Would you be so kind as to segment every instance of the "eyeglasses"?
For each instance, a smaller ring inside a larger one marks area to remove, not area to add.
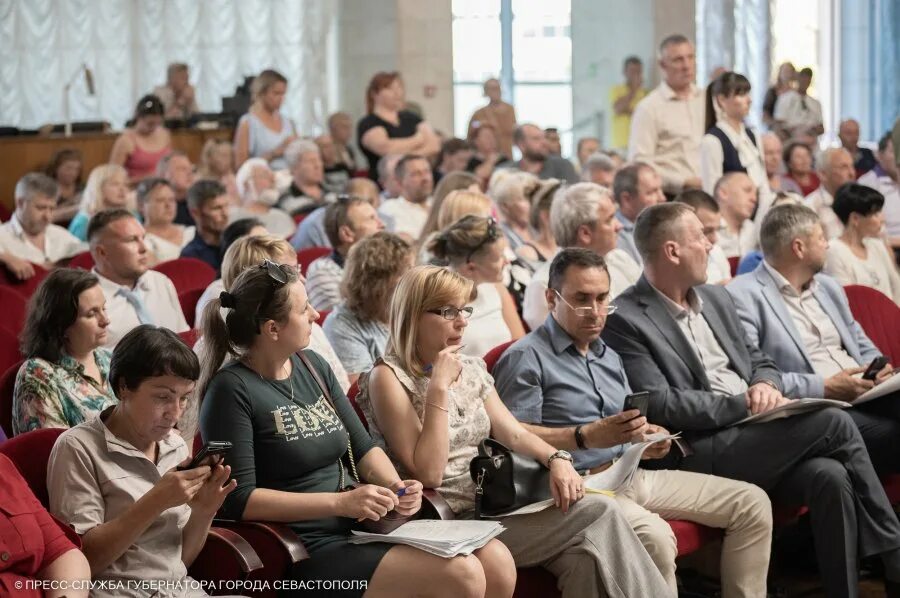
[[[595,304],[590,307],[585,306],[581,307],[574,307],[562,296],[560,292],[554,289],[554,291],[561,301],[573,311],[577,316],[585,318],[594,315],[609,315],[613,313],[617,310],[617,306],[605,302],[599,305]]]
[[[287,268],[291,268],[288,266],[282,266],[266,259],[259,265],[259,269],[265,270],[268,275],[270,281],[272,282],[264,300],[260,303],[255,315],[257,330],[257,335],[260,331],[260,323],[265,320],[262,314],[266,311],[274,297],[275,291],[288,283],[290,279]]]
[[[439,309],[427,310],[430,313],[441,316],[444,320],[452,321],[456,319],[461,313],[466,321],[473,315],[474,308],[470,306],[459,308],[452,306],[445,306]]]
[[[471,257],[489,243],[496,241],[502,233],[501,232],[494,218],[489,216],[487,217],[488,225],[485,237],[470,251],[466,257],[466,263],[471,262]]]

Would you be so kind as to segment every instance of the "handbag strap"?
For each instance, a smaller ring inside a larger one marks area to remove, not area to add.
[[[296,354],[311,375],[322,392],[324,396],[337,415],[335,403],[328,387],[317,370],[313,365],[304,351],[298,351]]]

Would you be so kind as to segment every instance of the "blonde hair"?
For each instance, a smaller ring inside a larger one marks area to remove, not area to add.
[[[451,192],[444,200],[438,213],[437,224],[438,230],[443,230],[463,217],[469,215],[485,216],[490,214],[491,204],[490,198],[482,193],[464,190]]]
[[[226,290],[230,289],[237,278],[246,268],[257,265],[266,259],[277,262],[279,257],[293,253],[293,249],[289,242],[282,238],[266,234],[268,235],[248,236],[240,238],[229,247],[223,258],[221,269],[221,276],[223,284]]]
[[[398,276],[412,266],[413,254],[411,245],[396,235],[385,232],[379,232],[354,244],[350,250],[346,259],[341,289],[347,308],[361,319],[379,321],[387,319],[390,300],[394,292]]]
[[[228,174],[233,174],[234,169],[233,164],[234,160],[233,147],[230,141],[226,139],[208,139],[201,150],[200,164],[197,170],[198,178],[204,178],[217,179],[222,176]],[[231,153],[232,157],[232,167],[229,172],[221,173],[213,172],[211,166],[213,153],[221,146],[226,146]]]
[[[266,69],[254,78],[251,84],[251,94],[253,101],[258,101],[262,95],[266,93],[272,86],[278,83],[283,83],[287,86],[288,80],[280,73],[272,69]]]
[[[114,164],[103,164],[96,167],[90,172],[82,198],[81,202],[80,209],[89,215],[93,215],[102,210],[111,207],[104,204],[102,187],[107,181],[115,176],[119,175],[125,178],[127,185],[128,177],[127,172],[124,167]],[[136,207],[133,195],[129,191],[124,208],[134,211]]]
[[[414,376],[420,377],[424,375],[424,366],[417,354],[417,345],[420,317],[430,310],[438,309],[449,304],[467,303],[474,299],[475,286],[472,281],[447,268],[435,266],[417,266],[405,273],[400,279],[391,301],[389,326],[390,334],[386,352],[395,358],[406,372]]]
[[[348,180],[343,190],[347,195],[358,196],[365,199],[374,206],[379,202],[379,189],[376,183],[369,178],[359,177],[355,177]]]
[[[428,217],[420,235],[420,239],[426,239],[433,233],[438,231],[442,228],[438,224],[438,216],[444,201],[454,191],[465,190],[472,186],[478,184],[478,179],[471,173],[460,171],[454,171],[445,175],[436,186],[432,195],[432,199],[431,206]]]

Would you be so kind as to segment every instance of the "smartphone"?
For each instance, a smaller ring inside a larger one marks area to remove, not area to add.
[[[644,391],[628,395],[625,399],[623,411],[634,410],[638,410],[641,416],[647,416],[649,397],[649,392]]]
[[[208,441],[194,457],[187,466],[179,466],[176,470],[183,471],[193,469],[206,464],[205,462],[208,458],[226,454],[232,447],[232,443],[227,441]]]
[[[869,380],[874,381],[879,371],[887,365],[888,359],[886,356],[882,355],[873,359],[873,360],[868,367],[862,377],[865,380]]]

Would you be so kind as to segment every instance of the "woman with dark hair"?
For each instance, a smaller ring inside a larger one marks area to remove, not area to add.
[[[68,428],[89,420],[117,401],[109,382],[110,354],[106,348],[108,319],[105,310],[105,298],[96,275],[79,269],[57,269],[50,273],[37,289],[30,301],[27,318],[21,337],[21,351],[26,360],[18,371],[14,386],[12,425],[14,434],[41,428]]]
[[[410,516],[421,508],[422,484],[412,479],[401,480],[383,451],[375,447],[326,362],[317,353],[306,350],[317,313],[312,307],[294,268],[267,261],[243,271],[228,291],[212,301],[205,310],[202,331],[209,348],[204,358],[200,391],[203,397],[200,418],[203,437],[230,441],[234,445],[224,461],[232,466],[239,487],[225,501],[222,513],[227,518],[286,522],[299,534],[311,557],[294,565],[293,578],[303,581],[322,579],[353,581],[358,591],[340,595],[412,596],[428,587],[435,596],[484,596],[484,576],[474,555],[446,560],[408,546],[393,546],[385,543],[349,544],[352,529],[363,519],[379,520],[391,511]],[[219,370],[226,354],[235,359]],[[228,316],[223,319],[220,311],[224,306]]]
[[[511,159],[499,152],[496,128],[489,122],[473,122],[469,136],[469,141],[475,150],[466,167],[467,171],[471,172],[477,177],[482,189],[486,189],[489,181],[496,166]]]
[[[146,95],[141,98],[136,106],[132,125],[117,138],[112,148],[109,163],[123,166],[126,170],[130,181],[133,184],[146,177],[154,175],[160,159],[171,151],[171,134],[163,124],[164,108],[159,98],[153,95]]]
[[[712,195],[716,182],[725,174],[731,172],[746,172],[761,194],[768,192],[768,180],[764,161],[755,134],[743,124],[751,105],[750,82],[744,75],[733,72],[725,72],[708,85],[706,96],[706,133],[701,142],[701,176],[704,191]]]
[[[824,271],[833,276],[843,285],[861,285],[877,289],[900,306],[900,275],[883,238],[884,221],[883,212],[885,197],[878,191],[866,186],[851,182],[843,185],[836,191],[832,208],[844,226],[842,235],[829,243]]]
[[[148,596],[138,583],[150,580],[176,585],[180,590],[171,594],[184,598],[196,598],[208,595],[194,586],[186,571],[202,549],[213,518],[227,495],[236,487],[236,480],[229,480],[230,468],[221,464],[221,457],[211,459],[196,467],[179,471],[178,466],[187,466],[190,451],[175,427],[193,392],[200,368],[196,356],[173,331],[150,325],[141,325],[131,330],[118,343],[111,359],[109,381],[120,401],[95,418],[60,435],[50,455],[47,478],[50,512],[70,525],[81,537],[94,581],[115,581],[111,588],[91,588],[93,598]]]
[[[234,145],[234,168],[238,168],[249,158],[261,158],[270,164],[273,170],[283,169],[287,167],[284,157],[284,151],[297,137],[295,122],[280,111],[287,92],[287,79],[280,73],[271,69],[266,69],[253,79],[251,90],[253,102],[248,112],[241,117],[235,132]],[[237,185],[239,194],[244,191]]]
[[[54,224],[66,225],[79,210],[81,195],[84,185],[82,179],[83,161],[81,152],[76,149],[64,148],[55,152],[46,168],[45,173],[56,181],[59,190],[57,200],[57,205],[52,217]]]
[[[357,143],[369,162],[369,177],[374,181],[378,181],[377,163],[386,154],[419,154],[430,158],[436,155],[440,149],[440,140],[428,123],[414,113],[404,109],[405,103],[405,91],[399,72],[378,72],[371,78],[366,91],[366,115],[357,123]]]
[[[804,197],[818,189],[821,183],[819,178],[813,168],[814,165],[812,151],[808,145],[801,141],[793,141],[786,144],[783,151],[783,160],[787,171],[786,178],[796,183]]]

